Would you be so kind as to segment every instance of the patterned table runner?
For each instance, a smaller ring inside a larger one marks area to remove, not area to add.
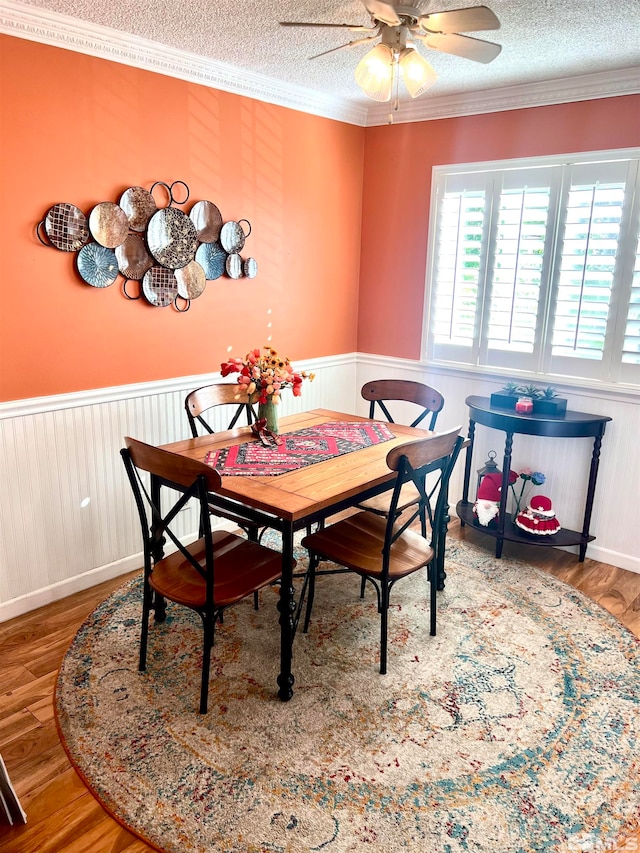
[[[395,437],[384,423],[343,422],[328,422],[293,433],[282,434],[280,445],[265,447],[258,439],[218,451],[210,451],[205,458],[205,462],[214,468],[223,476],[273,476],[285,473],[390,440]]]

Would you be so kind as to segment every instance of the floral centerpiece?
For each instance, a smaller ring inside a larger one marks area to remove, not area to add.
[[[530,468],[523,468],[519,473],[517,479],[521,480],[520,489],[519,494],[516,494],[515,484],[517,480],[510,484],[515,501],[515,510],[513,515],[514,519],[520,511],[521,505],[523,505],[523,499],[525,491],[530,484],[537,486],[544,484],[546,479],[545,475],[540,472],[535,472]]]
[[[301,396],[304,379],[314,380],[315,374],[294,370],[288,357],[282,357],[272,346],[264,346],[264,354],[258,347],[252,350],[243,358],[232,358],[221,364],[221,375],[225,377],[235,373],[239,374],[237,382],[238,400],[246,396],[250,402],[258,403],[258,418],[267,420],[267,429],[274,434],[278,433],[277,411],[275,407],[279,403],[282,389],[290,386],[294,396]]]

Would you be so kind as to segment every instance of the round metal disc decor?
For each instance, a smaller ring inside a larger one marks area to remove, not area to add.
[[[239,254],[235,253],[232,253],[228,255],[226,262],[226,271],[228,276],[233,279],[237,279],[241,278],[243,274],[242,265],[242,260]]]
[[[254,258],[250,257],[243,260],[242,267],[244,276],[250,279],[254,278],[257,274],[258,268],[257,262]]]
[[[179,296],[186,300],[191,300],[197,298],[204,292],[206,285],[206,278],[204,270],[198,262],[193,261],[184,267],[175,271],[175,275],[177,282],[177,292]]]
[[[190,218],[183,212],[175,208],[168,207],[158,211],[151,217],[147,229],[147,242],[149,250],[158,263],[171,269],[177,269],[185,266],[193,260],[195,256],[197,241],[196,229]]]
[[[189,215],[196,228],[198,240],[202,242],[210,242],[217,241],[219,237],[223,222],[222,216],[217,206],[207,200],[196,202],[192,208]]]
[[[157,205],[154,198],[149,191],[141,187],[129,187],[122,195],[119,203],[126,215],[131,229],[140,232],[144,231],[151,217],[157,211]]]
[[[164,267],[155,266],[148,270],[145,274],[142,281],[142,291],[148,302],[156,307],[166,307],[172,304],[175,300],[178,294],[178,286],[174,271]]]
[[[206,280],[214,280],[220,278],[224,273],[226,269],[226,264],[227,254],[217,242],[203,243],[198,247],[196,253],[196,260],[202,267],[205,273]]]
[[[135,233],[130,233],[122,244],[115,249],[115,253],[120,273],[128,279],[135,280],[141,280],[146,272],[154,265],[154,261],[148,251],[142,235]]]
[[[67,203],[58,203],[49,210],[45,219],[45,231],[50,242],[57,248],[63,251],[76,251],[88,242],[90,238],[87,219],[84,213],[75,205]]]
[[[123,243],[128,233],[129,225],[125,212],[117,205],[111,202],[103,202],[95,205],[89,216],[89,228],[95,241],[108,248],[114,248]]]
[[[220,235],[220,242],[224,249],[229,253],[241,251],[244,245],[246,237],[250,235],[251,226],[246,234],[242,227],[241,222],[247,222],[247,220],[240,220],[239,222],[233,221],[226,222],[222,227]]]
[[[92,242],[80,248],[77,258],[77,268],[84,281],[94,287],[103,288],[113,284],[119,273],[115,252],[111,249]]]

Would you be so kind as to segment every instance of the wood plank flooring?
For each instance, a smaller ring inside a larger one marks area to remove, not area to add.
[[[53,713],[53,692],[57,669],[66,649],[82,622],[97,605],[132,574],[105,583],[6,623],[0,623],[0,749],[12,781],[28,817],[27,825],[10,827],[0,819],[0,849],[5,853],[133,853],[144,853],[153,849],[122,827],[100,806],[72,768],[59,740]],[[584,592],[612,613],[635,634],[640,636],[640,576],[587,558],[581,565],[575,555],[557,550],[506,542],[503,555],[521,558],[540,567]],[[450,526],[450,536],[478,543],[491,550],[495,541],[468,527],[461,529],[454,520]],[[639,830],[616,849],[620,851],[640,850]]]

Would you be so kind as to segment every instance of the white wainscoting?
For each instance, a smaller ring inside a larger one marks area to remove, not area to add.
[[[628,392],[611,392],[592,393],[586,388],[558,386],[558,393],[567,397],[569,409],[613,417],[604,434],[590,532],[597,537],[587,548],[587,557],[640,573],[640,398]],[[593,446],[593,439],[564,439],[514,435],[511,468],[517,471],[527,466],[546,475],[546,484],[531,492],[549,496],[561,525],[576,530],[582,530],[588,476]],[[413,362],[359,354],[356,386],[360,388],[366,382],[383,377],[412,379],[424,382],[440,390],[446,400],[436,426],[442,429],[462,424],[464,435],[468,430],[468,409],[464,401],[471,395],[488,396],[502,387],[504,381],[459,370],[436,368]],[[505,440],[504,432],[477,426],[476,431],[472,475],[474,479],[479,468],[483,466],[489,450],[496,450],[498,464],[501,469]],[[450,497],[453,513],[463,491],[464,452],[451,480]],[[366,415],[366,404],[361,399],[357,413]],[[487,547],[493,549],[495,542],[487,536]],[[577,547],[565,549],[578,553]]]
[[[0,404],[0,622],[141,566],[138,520],[119,453],[125,434],[159,445],[189,436],[183,401],[189,390],[220,379],[216,373]],[[598,538],[589,546],[587,556],[640,573],[640,530],[639,507],[640,459],[637,440],[640,411],[637,399],[596,397],[576,391],[568,395],[571,408],[614,417],[605,434],[591,528]],[[443,428],[462,423],[465,435],[469,416],[464,401],[469,394],[487,394],[501,384],[454,371],[437,371],[415,362],[354,353],[297,363],[296,367],[317,373],[314,383],[305,383],[302,397],[283,396],[281,414],[321,407],[367,415],[367,406],[358,393],[363,382],[382,377],[418,379],[439,388],[447,400],[437,425]],[[591,447],[590,440],[540,439],[518,436],[514,438],[513,467],[529,466],[547,475],[546,491],[562,524],[580,530]],[[502,455],[504,434],[478,427],[473,469],[481,467],[490,448]],[[462,490],[462,461],[458,466],[451,484],[452,510]],[[185,535],[191,535],[197,526],[187,510],[183,523]]]
[[[221,379],[217,374],[188,377],[158,382],[0,404],[0,623],[142,565],[139,523],[120,453],[126,434],[155,445],[190,437],[184,406],[185,395],[192,389]],[[317,373],[314,382],[305,382],[302,396],[282,395],[281,415],[321,407],[355,413],[356,359],[355,354],[297,363],[295,367]],[[189,536],[198,526],[188,509],[183,520],[184,535]],[[212,420],[213,429],[223,429],[227,425]]]

